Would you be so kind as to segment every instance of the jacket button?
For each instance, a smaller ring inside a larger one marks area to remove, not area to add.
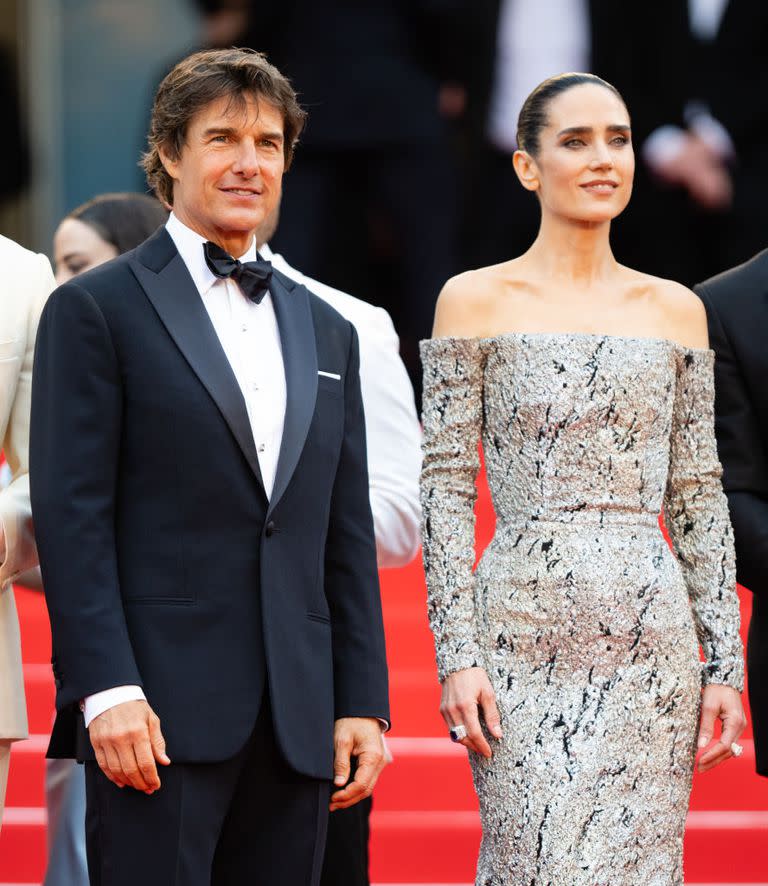
[[[267,522],[265,533],[267,537],[271,537],[275,530],[275,526],[273,521]]]

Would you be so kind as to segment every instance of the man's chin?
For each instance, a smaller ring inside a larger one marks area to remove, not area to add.
[[[262,210],[250,211],[229,212],[224,214],[215,220],[215,228],[226,235],[239,236],[252,233],[264,222],[265,214]]]

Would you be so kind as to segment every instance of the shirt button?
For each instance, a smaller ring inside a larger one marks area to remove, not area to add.
[[[259,386],[257,382],[252,382],[251,384],[251,388],[253,391],[257,391],[259,390]]]
[[[242,324],[241,329],[241,331],[246,332],[248,331],[248,327],[247,324]]]
[[[266,447],[264,443],[260,443],[258,446],[258,452],[264,452]]]

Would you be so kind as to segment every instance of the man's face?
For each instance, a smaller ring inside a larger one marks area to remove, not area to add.
[[[180,155],[173,160],[161,149],[161,159],[173,182],[173,211],[183,223],[239,258],[248,248],[254,232],[279,206],[284,165],[284,120],[281,112],[267,101],[244,94],[240,101],[225,97],[216,100],[202,109],[191,119]]]

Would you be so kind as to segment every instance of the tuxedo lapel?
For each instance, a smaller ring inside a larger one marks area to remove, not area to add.
[[[171,337],[216,404],[263,489],[263,483],[251,427],[242,393],[201,298],[191,277],[169,234],[162,228],[139,248],[131,260],[131,268]]]
[[[273,274],[270,289],[280,334],[287,390],[286,410],[283,434],[270,506],[270,513],[279,501],[286,489],[300,458],[314,412],[317,393],[317,353],[314,327],[307,289],[277,272]]]

